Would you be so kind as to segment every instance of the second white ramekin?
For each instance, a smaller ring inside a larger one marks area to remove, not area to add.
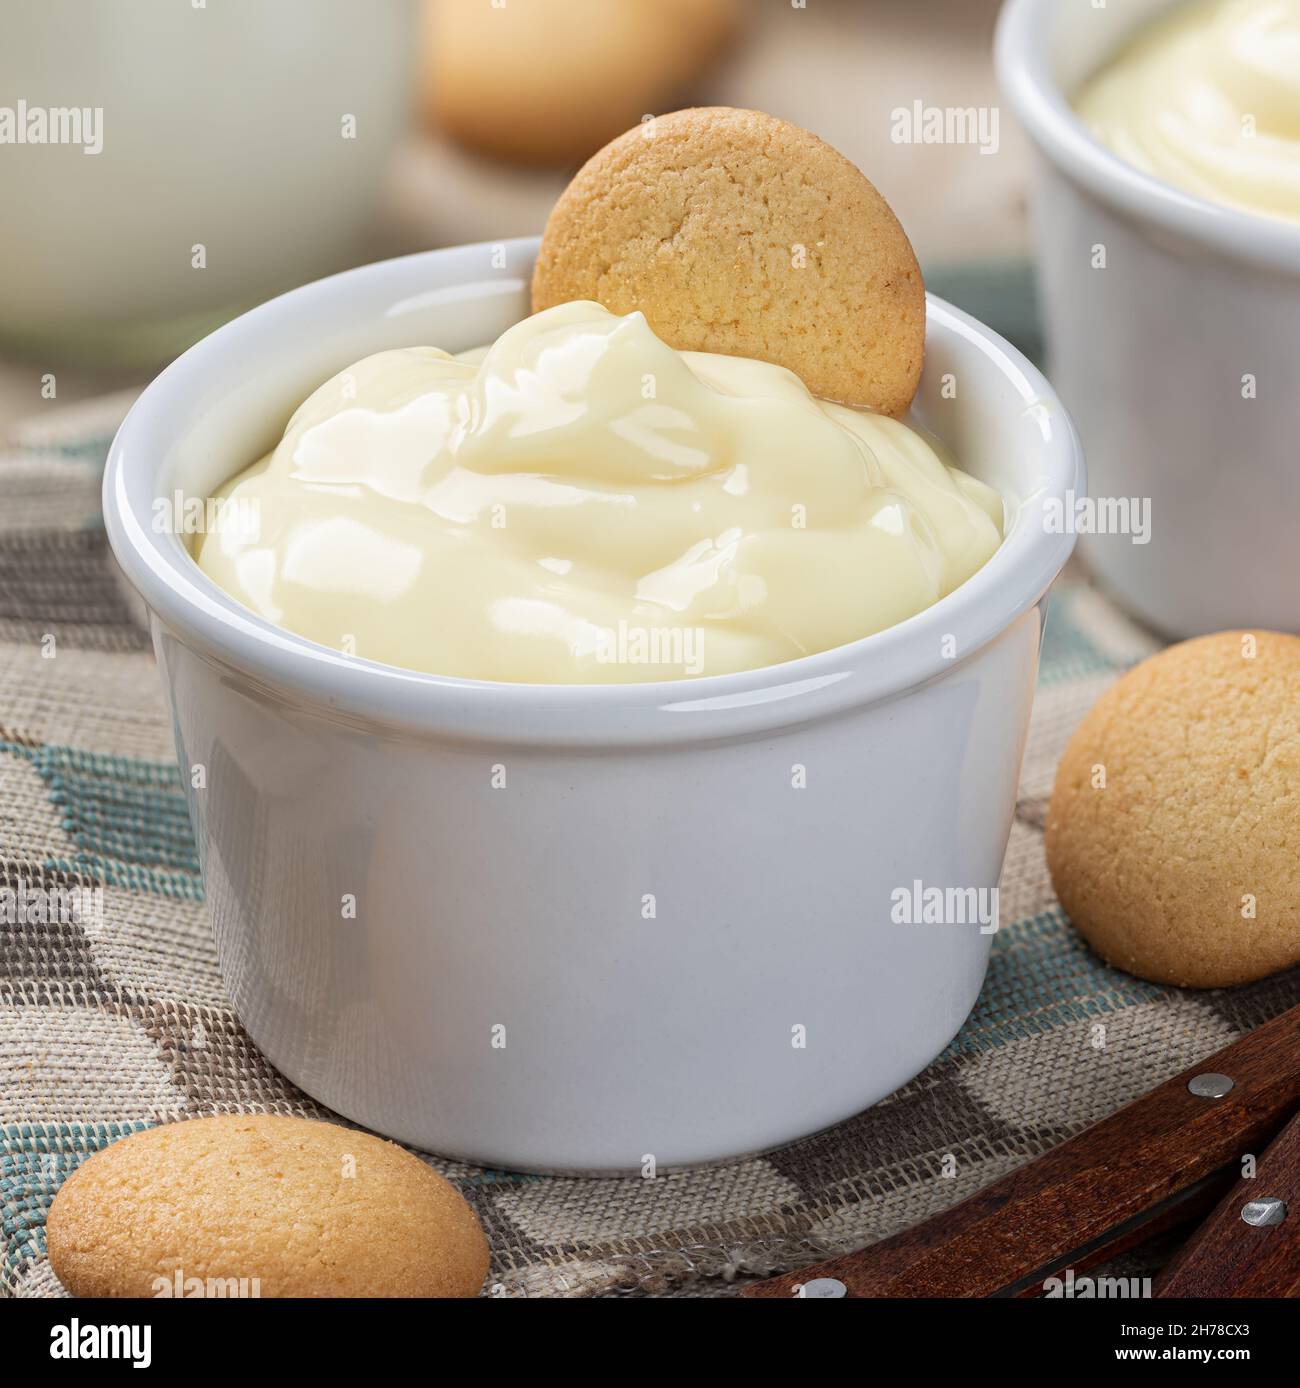
[[[992,939],[977,919],[906,923],[926,887],[987,893],[999,881],[1034,686],[1045,594],[1072,548],[1048,513],[1084,481],[1074,430],[1040,375],[1009,346],[956,310],[931,300],[927,365],[917,412],[970,469],[1010,498],[1010,533],[985,568],[929,611],[875,636],[781,666],[686,682],[599,686],[495,684],[429,676],[349,657],[269,625],[213,586],[176,537],[150,525],[155,496],[202,496],[273,443],[295,405],[330,374],[371,351],[418,342],[459,349],[490,340],[526,313],[534,241],[440,251],[367,267],[297,290],[225,326],[177,361],[140,397],[112,447],[103,489],[109,538],[126,574],[149,603],[226,986],[253,1039],[292,1081],[345,1116],[427,1149],[492,1165],[537,1170],[623,1171],[712,1160],[773,1146],[847,1117],[901,1086],[946,1046],[976,1001]]]
[[[1131,534],[1084,534],[1079,547],[1090,567],[1140,617],[1169,636],[1184,637],[1238,625],[1300,631],[1300,389],[1300,226],[1211,204],[1128,165],[1092,137],[1069,104],[1082,84],[1143,24],[1170,7],[1170,0],[1115,0],[1100,9],[1089,0],[1007,0],[996,37],[999,78],[1006,97],[1036,145],[1036,244],[1051,376],[1078,425],[1088,456],[1093,498],[1149,502],[1150,542],[1135,543]]]

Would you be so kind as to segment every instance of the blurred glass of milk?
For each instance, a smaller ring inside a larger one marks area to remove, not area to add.
[[[0,342],[11,348],[94,360],[147,361],[167,357],[240,308],[362,258],[379,211],[394,149],[409,121],[417,22],[412,0],[5,0],[0,28]]]

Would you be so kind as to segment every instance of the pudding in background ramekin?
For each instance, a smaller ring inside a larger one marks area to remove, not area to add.
[[[222,591],[196,566],[181,536],[152,524],[157,497],[207,496],[275,442],[294,407],[329,375],[370,352],[420,343],[457,351],[491,340],[526,314],[534,240],[435,252],[367,267],[299,289],[230,323],[178,360],[142,395],[113,444],[104,481],[105,518],[114,552],[149,607],[226,987],[252,1037],[291,1080],[340,1113],[401,1140],[455,1157],[511,1168],[618,1172],[715,1160],[779,1144],[840,1120],[894,1091],[941,1051],[969,1014],[983,979],[992,933],[978,910],[960,924],[927,923],[918,907],[927,888],[984,903],[997,883],[1014,807],[1047,593],[1074,543],[1058,522],[1069,496],[1085,490],[1080,452],[1070,422],[1041,376],[1009,346],[957,310],[930,300],[926,368],[914,413],[969,471],[1009,500],[1005,541],[963,585],[918,615],[861,640],[760,670],[655,683],[541,685],[452,679],[352,658],[269,624]]]
[[[1038,148],[1035,196],[1037,254],[1051,375],[1076,420],[1088,453],[1092,495],[1099,508],[1113,499],[1116,517],[1149,506],[1149,533],[1083,534],[1080,549],[1091,568],[1138,616],[1169,636],[1184,637],[1238,625],[1300,631],[1300,471],[1295,462],[1300,413],[1294,379],[1300,359],[1300,224],[1207,198],[1138,168],[1092,135],[1073,105],[1097,75],[1123,56],[1144,27],[1180,8],[1166,0],[1116,0],[1101,9],[1086,0],[1008,0],[998,25],[997,58],[1002,90]],[[1273,101],[1261,74],[1259,102]]]

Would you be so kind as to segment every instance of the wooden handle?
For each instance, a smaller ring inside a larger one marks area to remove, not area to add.
[[[1277,1131],[1300,1102],[1300,1008],[1294,1008],[1082,1133],[935,1218],[853,1254],[747,1287],[743,1295],[754,1297],[794,1297],[798,1286],[815,1278],[837,1278],[851,1297],[979,1297],[1007,1291],[1063,1265],[1062,1259],[1087,1253],[1090,1246],[1208,1178]],[[1216,1072],[1232,1078],[1233,1086],[1222,1098],[1200,1097],[1188,1089],[1190,1079]]]
[[[1115,1227],[1084,1249],[1074,1249],[1051,1264],[1035,1270],[1034,1275],[1007,1289],[1007,1293],[1021,1299],[1042,1298],[1045,1294],[1045,1282],[1054,1276],[1064,1282],[1069,1271],[1077,1278],[1160,1235],[1180,1233],[1184,1241],[1202,1220],[1207,1217],[1234,1182],[1235,1168],[1226,1168],[1208,1179],[1200,1181],[1132,1221]]]
[[[1258,1161],[1255,1177],[1241,1179],[1158,1279],[1153,1293],[1157,1297],[1290,1297],[1300,1294],[1300,1117],[1291,1120]],[[1281,1217],[1280,1223],[1260,1222]]]

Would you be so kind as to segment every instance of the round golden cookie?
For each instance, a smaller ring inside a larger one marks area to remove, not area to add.
[[[1300,637],[1229,631],[1175,645],[1132,669],[1103,695],[1075,732],[1058,769],[1046,827],[1047,860],[1058,899],[1078,930],[1107,962],[1154,982],[1212,988],[1256,980],[1300,960]]]
[[[273,1115],[227,1115],[171,1123],[126,1137],[91,1157],[67,1179],[53,1201],[46,1223],[48,1251],[54,1271],[71,1295],[89,1297],[215,1296],[310,1297],[469,1297],[478,1294],[488,1266],[487,1242],[474,1214],[456,1189],[416,1157],[375,1136],[331,1124]]]
[[[470,148],[515,163],[569,165],[588,156],[613,136],[660,107],[705,70],[738,27],[742,13],[741,0],[511,0],[495,5],[489,0],[426,0],[423,108],[431,122]]]
[[[561,196],[548,220],[533,276],[533,311],[571,300],[595,300],[616,314],[641,309],[655,332],[672,347],[757,358],[789,367],[818,397],[898,415],[905,413],[917,389],[924,352],[925,300],[921,272],[907,236],[885,200],[853,164],[815,135],[764,113],[730,108],[698,108],[674,112],[623,134],[591,158]]]

